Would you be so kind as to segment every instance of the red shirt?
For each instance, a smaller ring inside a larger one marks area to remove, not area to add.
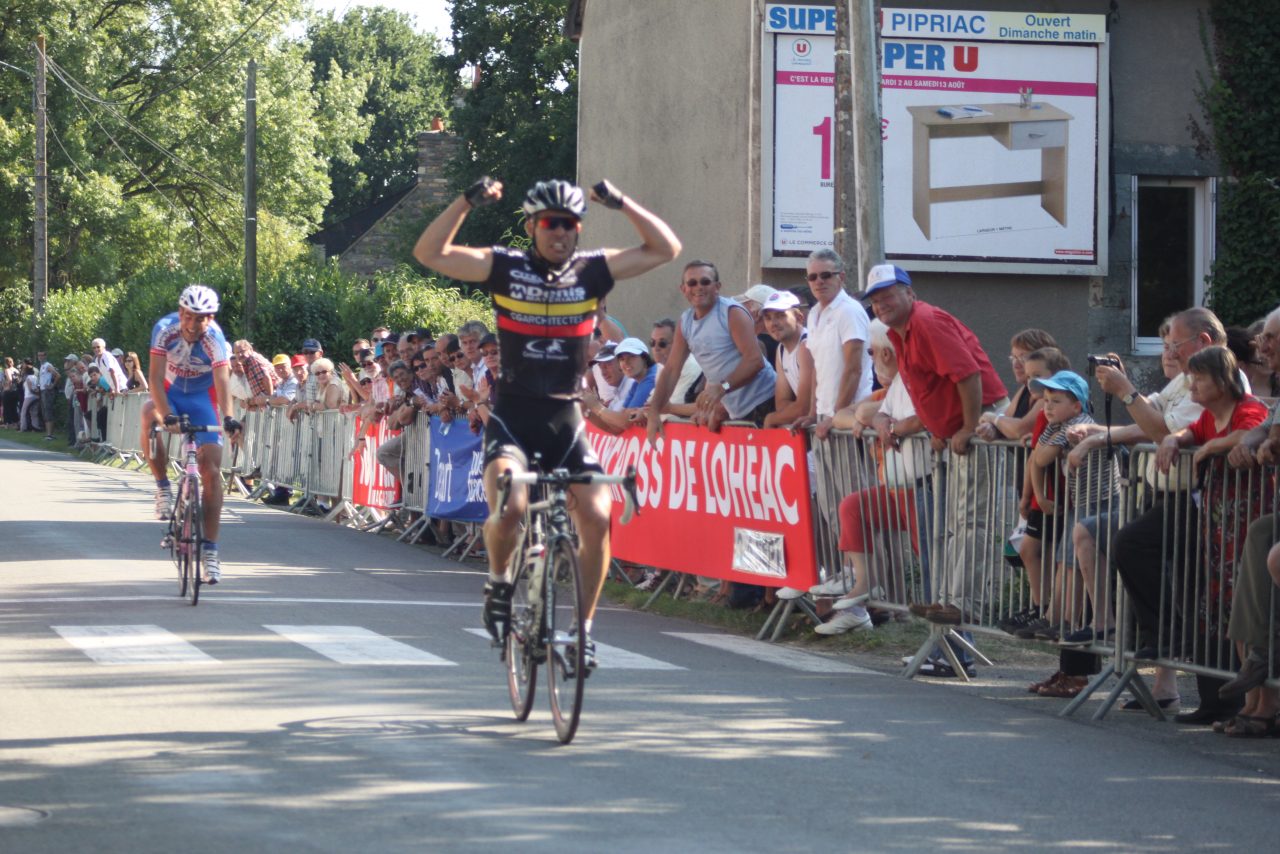
[[[915,301],[903,335],[891,329],[888,334],[897,354],[900,373],[918,415],[929,432],[946,440],[959,431],[964,423],[963,410],[957,387],[957,383],[977,373],[981,378],[981,405],[986,406],[1007,397],[1007,392],[974,333],[949,313],[926,303]]]
[[[1268,417],[1268,408],[1253,396],[1246,396],[1234,407],[1228,426],[1220,432],[1217,428],[1213,414],[1206,409],[1202,413],[1199,419],[1189,426],[1197,444],[1202,445],[1211,439],[1223,437],[1238,430],[1247,430],[1259,425]]]
[[[1048,425],[1047,418],[1042,408],[1040,412],[1037,413],[1033,428],[1030,447],[1034,448],[1038,443],[1041,435]],[[1031,494],[1030,503],[1031,508],[1038,511],[1042,511],[1033,489]],[[1045,490],[1047,498],[1053,499],[1054,495],[1052,488],[1052,482],[1046,478]],[[1018,488],[1021,489],[1021,483]]]

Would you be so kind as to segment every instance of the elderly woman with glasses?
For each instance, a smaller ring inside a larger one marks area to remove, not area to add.
[[[334,377],[334,364],[329,358],[321,357],[311,364],[310,373],[316,377],[318,394],[316,400],[306,404],[306,410],[313,413],[339,409],[344,400],[343,387]]]

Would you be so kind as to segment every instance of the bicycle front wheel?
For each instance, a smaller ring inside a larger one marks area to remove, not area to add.
[[[531,591],[534,574],[523,559],[524,549],[519,547],[513,555],[512,562],[515,566],[513,577],[512,619],[506,638],[505,652],[510,700],[517,721],[525,721],[530,714],[535,694],[538,660],[543,656],[542,637],[543,613],[541,603],[535,603]]]
[[[569,537],[561,536],[553,539],[548,547],[544,586],[547,647],[547,675],[551,709],[557,735],[561,743],[570,743],[576,731],[582,707],[585,673],[583,645],[579,641],[584,633],[584,605],[576,552]]]
[[[200,497],[200,486],[198,481],[189,481],[190,494],[185,502],[182,527],[182,538],[186,551],[186,564],[188,571],[188,583],[186,589],[187,596],[192,606],[198,605],[203,570],[201,559],[202,527],[202,511]]]
[[[179,483],[176,501],[169,518],[167,540],[177,572],[179,584],[179,597],[186,597],[189,583],[189,568],[186,558],[188,551],[183,532],[183,522],[185,514],[185,496],[183,486]]]

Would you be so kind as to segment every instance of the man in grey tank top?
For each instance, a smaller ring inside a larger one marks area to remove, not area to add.
[[[692,352],[707,379],[696,403],[694,422],[715,431],[727,420],[746,420],[760,426],[774,405],[775,371],[765,360],[755,336],[753,318],[742,305],[720,295],[721,284],[717,269],[710,261],[695,260],[685,266],[680,287],[691,307],[681,315],[667,362],[659,377],[647,409],[647,429],[651,442],[661,430],[661,417],[685,361]]]

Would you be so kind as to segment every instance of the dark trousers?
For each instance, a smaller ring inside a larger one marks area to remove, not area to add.
[[[1136,618],[1141,645],[1154,642],[1159,623],[1162,589],[1166,589],[1166,602],[1171,594],[1168,587],[1169,571],[1167,567],[1187,562],[1187,550],[1194,547],[1198,510],[1190,499],[1174,504],[1158,498],[1151,508],[1118,531],[1113,546],[1114,560]],[[1173,613],[1173,608],[1166,606],[1166,613]],[[1173,634],[1173,626],[1169,626],[1167,634]]]

